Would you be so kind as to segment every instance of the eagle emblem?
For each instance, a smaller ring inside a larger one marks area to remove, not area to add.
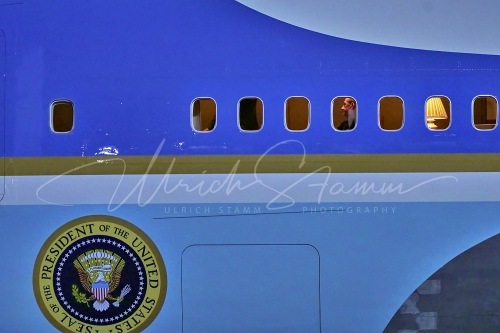
[[[78,274],[81,285],[88,294],[80,292],[77,285],[72,285],[72,293],[75,299],[79,303],[86,303],[89,307],[89,302],[93,302],[93,308],[100,312],[107,311],[110,305],[108,301],[113,301],[114,307],[119,307],[120,303],[131,290],[131,288],[128,284],[123,287],[119,296],[115,297],[111,294],[119,287],[122,271],[125,265],[125,261],[118,255],[110,251],[102,249],[95,249],[86,252],[77,257],[73,262]]]

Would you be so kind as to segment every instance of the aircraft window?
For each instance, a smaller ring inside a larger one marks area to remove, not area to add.
[[[426,104],[425,110],[426,114],[426,121],[428,129],[433,130],[443,130],[447,129],[450,125],[451,117],[451,105],[450,101],[447,97],[443,96],[432,96],[427,99]]]
[[[61,133],[65,133],[69,132],[73,129],[74,123],[74,107],[72,102],[67,100],[60,100],[58,101],[54,101],[51,105],[51,128],[54,132]]]
[[[263,125],[263,102],[259,98],[251,97],[245,97],[240,100],[238,104],[238,110],[239,108],[238,117],[238,121],[240,129],[244,131],[257,131],[261,129]]]
[[[204,132],[210,132],[215,128],[216,124],[216,102],[211,98],[204,98],[198,98],[193,101],[191,107],[191,120],[192,128],[197,131]]]
[[[379,127],[384,130],[393,131],[401,129],[403,125],[404,113],[404,106],[403,101],[400,97],[396,96],[383,96],[379,101]]]
[[[473,102],[473,123],[475,128],[481,130],[490,130],[494,129],[497,125],[498,111],[498,102],[495,97],[491,96],[477,96]]]
[[[309,126],[310,120],[310,103],[308,99],[304,97],[291,97],[286,100],[285,105],[285,122],[286,128],[292,131],[302,131],[306,130]]]
[[[352,130],[356,127],[357,119],[357,101],[353,97],[349,96],[339,96],[333,99],[331,104],[332,112],[332,125],[335,130],[342,131],[348,131]]]

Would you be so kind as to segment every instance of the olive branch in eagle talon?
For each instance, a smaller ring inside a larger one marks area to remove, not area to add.
[[[85,297],[87,296],[83,293],[80,293],[79,288],[76,286],[78,285],[72,285],[72,294],[77,302],[80,303],[85,303],[89,308],[90,306],[88,302],[92,299]]]

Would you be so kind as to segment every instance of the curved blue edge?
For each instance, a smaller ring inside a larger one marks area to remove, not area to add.
[[[496,95],[499,87],[496,78],[500,65],[499,57],[412,50],[348,41],[304,30],[270,18],[236,2],[226,1],[152,1],[139,6],[129,2],[85,3],[76,4],[59,1],[49,6],[36,2],[0,7],[0,27],[6,35],[6,156],[93,156],[104,147],[115,147],[119,155],[151,155],[163,139],[167,141],[161,153],[167,155],[234,154],[260,154],[276,143],[291,138],[302,141],[309,153],[448,153],[499,152],[498,130],[478,131],[471,124],[471,103],[476,95]],[[424,101],[431,95],[446,95],[452,102],[452,123],[448,130],[437,133],[427,130],[424,119]],[[306,96],[311,102],[311,126],[306,132],[290,133],[283,125],[284,101],[291,96]],[[377,116],[378,100],[385,95],[399,95],[405,104],[405,125],[399,132],[386,132],[379,129]],[[335,132],[331,126],[331,100],[337,96],[354,96],[358,102],[358,127],[350,133]],[[258,96],[264,103],[264,128],[257,133],[242,133],[237,126],[237,102],[244,96]],[[190,104],[196,97],[212,97],[217,103],[217,128],[211,133],[196,133],[190,126]],[[75,127],[69,134],[53,133],[50,129],[50,103],[59,99],[72,100],[75,106]],[[293,147],[279,153],[298,153]]]
[[[494,333],[498,328],[498,309],[500,305],[499,293],[500,285],[498,278],[500,271],[500,233],[459,254],[434,273],[416,289],[405,301],[395,314],[383,332],[388,333],[400,330],[429,330],[438,329],[444,331],[462,331],[467,332],[474,331],[489,332]]]

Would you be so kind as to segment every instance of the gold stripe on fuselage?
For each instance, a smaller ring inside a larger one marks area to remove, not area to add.
[[[4,165],[0,164],[0,173],[9,176],[54,175],[110,175],[133,174],[220,174],[233,173],[237,174],[250,173],[324,173],[328,172],[339,173],[387,173],[410,172],[496,172],[500,171],[500,154],[382,154],[360,155],[317,155],[269,155],[265,156],[251,155],[228,155],[172,156],[146,156],[66,157],[48,157],[16,158],[6,157]]]

